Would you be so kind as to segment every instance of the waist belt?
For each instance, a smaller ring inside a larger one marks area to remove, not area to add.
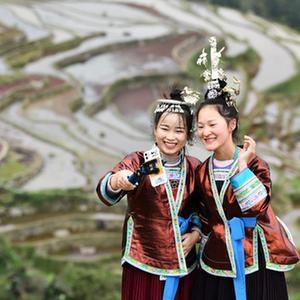
[[[254,228],[256,224],[256,218],[252,217],[238,218],[235,217],[228,221],[231,232],[231,240],[233,248],[234,256],[236,267],[236,276],[233,280],[236,300],[246,300],[247,298],[246,292],[245,271],[245,261],[244,252],[243,241],[245,237],[245,228]]]
[[[165,284],[163,296],[163,300],[174,300],[175,298],[179,283],[180,278],[184,276],[167,276],[166,282]],[[180,230],[181,235],[185,234],[188,229],[190,222],[198,227],[201,227],[201,223],[198,216],[194,214],[192,214],[186,219],[184,218],[179,216],[178,218],[179,222]]]

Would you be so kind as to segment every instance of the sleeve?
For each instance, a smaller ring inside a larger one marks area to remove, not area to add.
[[[230,179],[233,190],[234,195],[239,205],[241,210],[245,216],[256,216],[266,210],[269,204],[271,195],[271,184],[270,173],[268,165],[263,161],[259,159],[255,159],[255,161],[247,168],[241,172],[235,175]]]
[[[107,193],[111,195],[115,195],[121,192],[121,189],[115,190],[111,187],[111,186],[110,182],[111,174],[108,179],[106,187],[107,189]]]
[[[204,192],[203,185],[200,178],[200,173],[205,171],[205,166],[199,166],[196,171],[196,180],[195,189],[198,201],[198,214],[200,219],[201,225],[201,230],[204,235],[206,235],[210,232],[209,219],[209,212],[206,205],[205,193]]]
[[[201,232],[202,226],[202,224],[200,218],[197,213],[193,213],[193,214],[190,221],[191,225],[191,231],[195,231],[194,230]]]
[[[190,218],[188,231],[198,231],[201,233],[202,224],[200,218],[198,214],[199,210],[199,193],[196,187],[196,182],[198,177],[197,175],[197,171],[201,164],[199,160],[191,156],[187,156],[188,158],[187,163],[188,161],[188,170],[186,184],[186,190],[189,195],[188,200],[185,205],[183,209],[180,213],[180,215],[186,218]]]
[[[110,171],[109,173],[104,176],[103,179],[101,179],[97,187],[97,192],[98,196],[103,203],[109,206],[111,206],[119,202],[127,192],[120,190],[116,192],[112,192],[110,188],[109,187],[109,180],[112,174]]]
[[[125,169],[129,170],[133,172],[137,170],[142,162],[143,156],[142,152],[134,152],[126,156],[126,157],[121,161],[109,172],[104,175],[99,181],[96,188],[96,192],[99,198],[105,205],[110,206],[114,205],[120,201],[128,192],[122,190],[115,193],[109,190],[108,185],[109,180],[111,175],[121,170],[125,170]]]

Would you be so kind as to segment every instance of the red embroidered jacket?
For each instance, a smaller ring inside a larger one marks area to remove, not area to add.
[[[160,185],[156,187],[152,187],[149,176],[143,176],[139,184],[136,189],[127,193],[127,198],[128,206],[124,223],[122,248],[123,256],[122,260],[148,272],[160,275],[183,275],[187,273],[189,268],[193,268],[196,262],[195,248],[191,251],[185,260],[182,249],[178,221],[178,215],[186,218],[194,212],[198,211],[199,199],[194,197],[195,175],[195,170],[200,164],[199,160],[190,156],[186,156],[182,164],[184,184],[182,192],[182,199],[170,200],[167,195],[167,184]],[[143,162],[143,152],[135,152],[128,155],[109,172],[100,179],[96,190],[100,200],[107,205],[113,205],[120,200],[124,193],[123,193],[116,199],[111,199],[105,189],[107,180],[111,174],[123,169],[127,169],[135,172]]]

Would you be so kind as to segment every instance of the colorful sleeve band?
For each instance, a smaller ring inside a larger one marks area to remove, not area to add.
[[[256,176],[248,167],[246,169],[239,173],[235,175],[230,179],[233,190],[236,198],[242,211],[243,212],[251,208],[257,204],[257,203],[266,198],[267,192],[265,187]]]

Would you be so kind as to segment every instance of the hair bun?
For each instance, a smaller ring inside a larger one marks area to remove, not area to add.
[[[176,100],[183,101],[181,94],[182,91],[179,89],[173,89],[170,93],[170,98]]]

